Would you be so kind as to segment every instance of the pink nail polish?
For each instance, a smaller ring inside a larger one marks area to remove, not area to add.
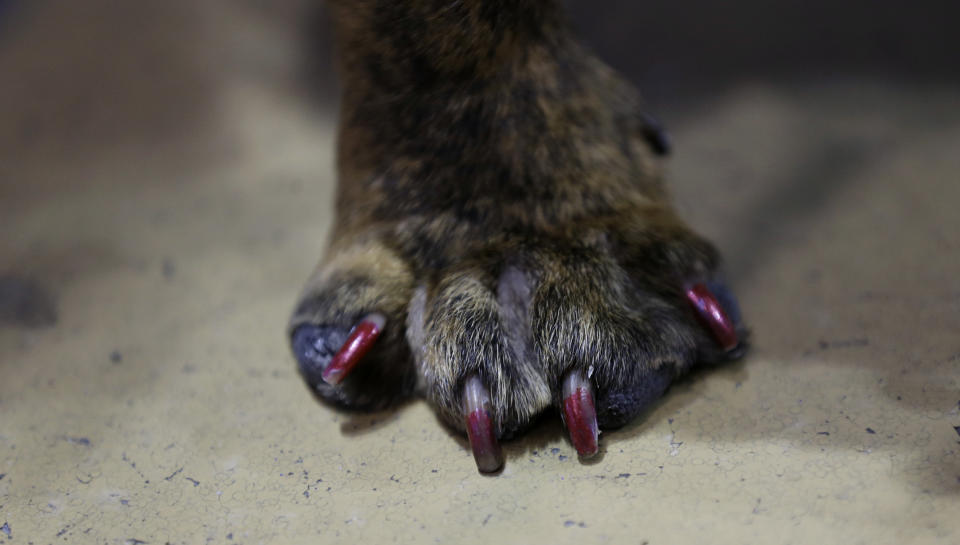
[[[464,411],[468,436],[478,470],[485,473],[494,472],[503,466],[503,457],[501,448],[497,440],[489,408],[490,402],[488,393],[478,376],[474,375],[467,379],[464,389]]]
[[[685,293],[688,300],[694,307],[702,323],[710,329],[718,343],[726,352],[738,346],[739,341],[734,325],[710,290],[703,284],[694,284],[687,289]]]
[[[342,346],[322,373],[322,379],[330,385],[338,385],[344,380],[371,348],[381,333],[386,321],[383,315],[374,313],[367,316],[356,325]]]
[[[579,455],[584,458],[593,457],[598,451],[598,437],[599,433],[595,406],[591,383],[577,370],[572,370],[564,379],[562,391],[564,418],[571,440]]]

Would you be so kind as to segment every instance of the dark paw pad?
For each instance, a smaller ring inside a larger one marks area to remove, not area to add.
[[[598,419],[601,426],[605,429],[612,429],[621,427],[652,405],[656,400],[660,398],[675,378],[674,367],[665,365],[647,374],[644,378],[632,387],[618,390],[610,390],[601,394],[598,405]]]
[[[320,326],[308,324],[297,327],[291,337],[291,348],[298,362],[300,371],[306,381],[314,387],[323,382],[323,372],[348,337],[349,331],[344,328],[333,326]]]

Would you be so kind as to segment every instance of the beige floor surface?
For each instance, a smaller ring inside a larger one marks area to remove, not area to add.
[[[960,93],[956,88],[859,81],[830,85],[747,85],[671,118],[678,150],[672,169],[679,206],[697,228],[710,235],[727,254],[731,278],[754,331],[755,349],[744,362],[701,373],[677,385],[647,416],[622,430],[604,434],[599,459],[581,464],[553,415],[526,437],[506,445],[507,467],[498,477],[478,475],[464,440],[445,431],[422,401],[372,416],[340,413],[318,404],[302,385],[283,339],[283,325],[301,284],[320,253],[330,221],[332,122],[297,93],[288,60],[295,55],[274,22],[191,7],[159,9],[143,26],[105,24],[93,15],[51,3],[0,46],[0,290],[0,452],[0,542],[19,543],[593,543],[960,543]],[[182,32],[173,39],[162,32],[173,23]]]

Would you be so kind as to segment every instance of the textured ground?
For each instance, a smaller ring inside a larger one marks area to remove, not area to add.
[[[603,436],[600,459],[582,465],[553,416],[523,439],[505,445],[508,466],[497,478],[478,475],[464,440],[445,431],[422,402],[374,415],[342,414],[317,404],[301,384],[282,334],[295,295],[323,247],[330,219],[332,118],[303,99],[291,74],[295,52],[276,19],[167,6],[152,13],[113,11],[124,24],[105,24],[97,13],[53,4],[5,35],[0,45],[0,86],[0,371],[0,543],[138,543],[527,542],[704,543],[957,543],[960,539],[960,191],[960,93],[957,88],[876,80],[741,86],[666,115],[678,146],[671,172],[683,214],[726,252],[730,275],[755,334],[755,349],[746,361],[684,380],[643,420]]]

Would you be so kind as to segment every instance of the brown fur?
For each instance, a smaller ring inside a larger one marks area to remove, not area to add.
[[[307,285],[290,325],[314,324],[346,331],[367,312],[378,311],[389,317],[385,336],[341,390],[314,383],[320,396],[351,407],[379,407],[417,392],[427,397],[449,424],[460,427],[460,394],[465,377],[477,372],[491,393],[499,435],[510,436],[558,400],[561,378],[570,368],[592,369],[602,425],[620,425],[644,407],[629,400],[642,398],[654,375],[668,381],[695,363],[724,358],[681,299],[685,282],[714,278],[719,262],[715,249],[681,223],[669,203],[647,117],[634,90],[572,38],[553,0],[341,0],[332,2],[337,27],[343,88],[338,164],[337,216],[329,252]]]

